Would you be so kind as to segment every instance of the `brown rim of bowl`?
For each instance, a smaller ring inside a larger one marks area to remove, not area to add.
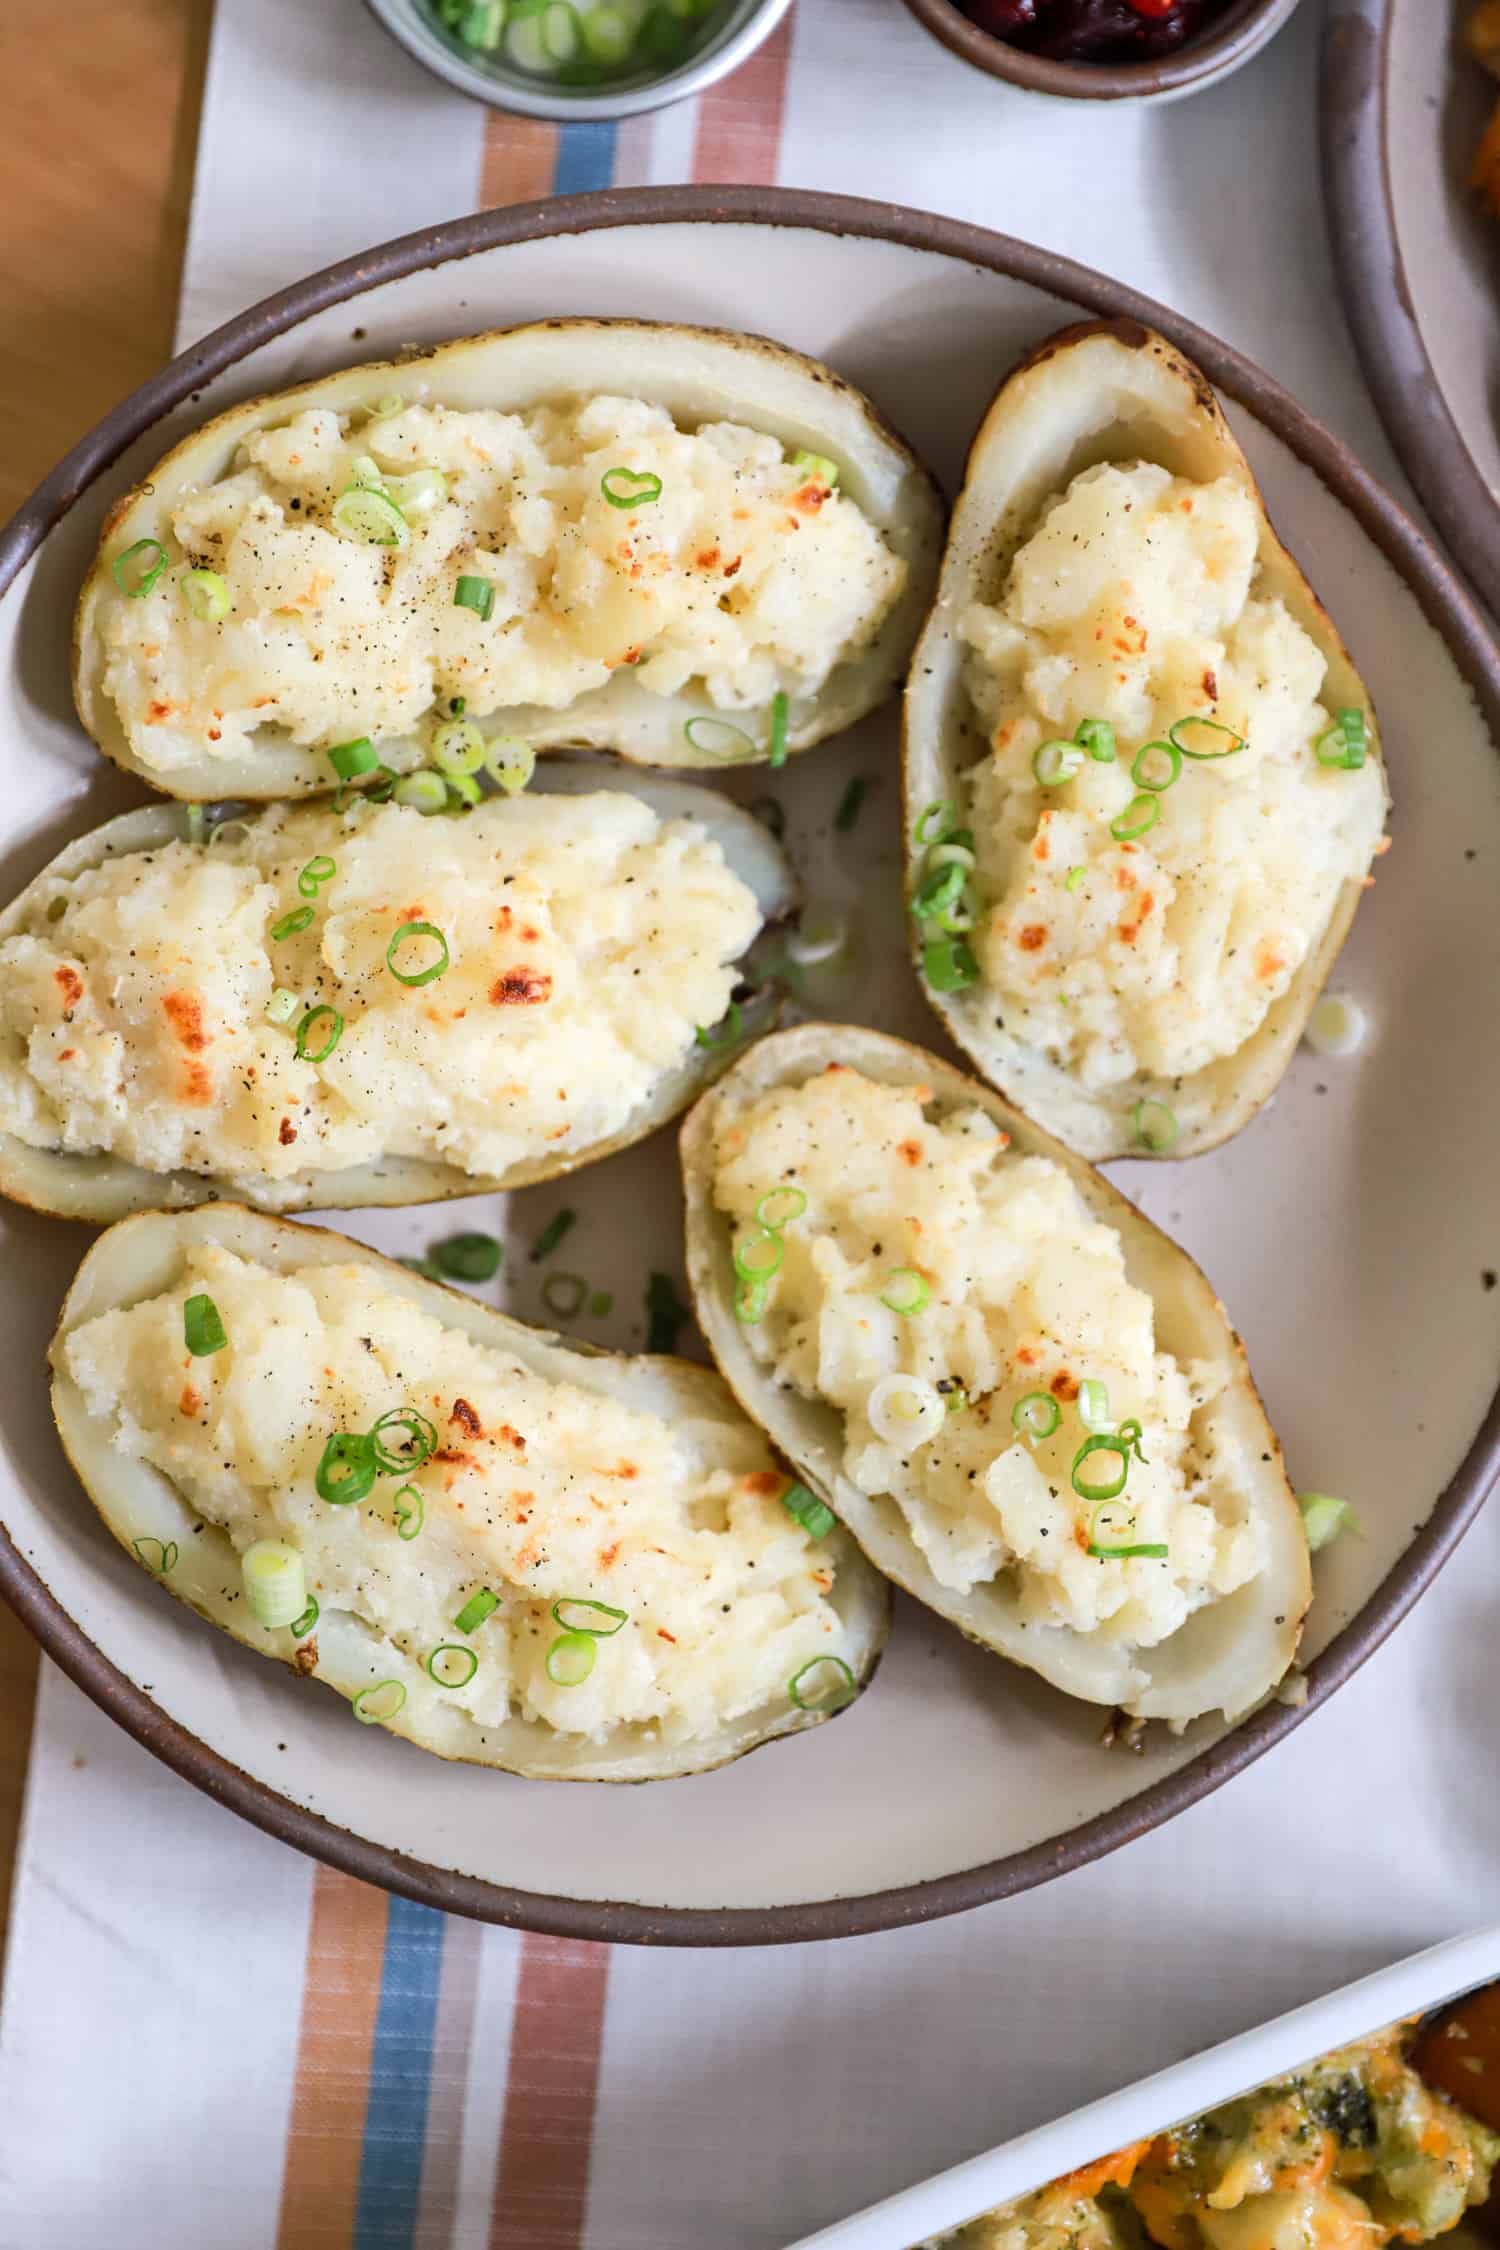
[[[904,0],[909,11],[947,49],[983,72],[1031,91],[1078,100],[1116,100],[1179,93],[1217,79],[1248,59],[1292,14],[1300,0],[1236,0],[1206,33],[1173,55],[1138,63],[1102,64],[1053,60],[1020,50],[974,24],[952,0]]]
[[[1324,29],[1320,84],[1321,158],[1331,240],[1342,299],[1361,365],[1393,447],[1456,559],[1493,611],[1500,612],[1500,508],[1440,389],[1438,378],[1415,317],[1397,233],[1389,172],[1388,124],[1389,48],[1395,0],[1337,0]]]
[[[311,276],[240,314],[175,360],[117,407],[71,451],[0,533],[0,595],[92,481],[160,418],[254,349],[315,313],[414,272],[497,247],[624,226],[711,222],[792,227],[888,242],[952,258],[1058,297],[1063,307],[1152,325],[1193,358],[1220,390],[1270,428],[1348,510],[1409,588],[1470,686],[1493,733],[1500,737],[1500,652],[1470,598],[1425,535],[1343,444],[1243,356],[1140,294],[1062,257],[973,225],[874,201],[752,186],[615,190],[488,211],[408,235]],[[55,1662],[105,1711],[176,1772],[271,1835],[346,1873],[439,1909],[549,1934],[603,1941],[710,1946],[822,1940],[921,1923],[1016,1894],[1103,1856],[1205,1797],[1290,1733],[1372,1654],[1428,1585],[1474,1519],[1500,1466],[1500,1389],[1455,1476],[1435,1500],[1423,1527],[1360,1613],[1308,1668],[1305,1705],[1269,1704],[1172,1775],[1121,1806],[1050,1840],[991,1863],[879,1892],[769,1908],[654,1908],[636,1903],[573,1900],[519,1890],[431,1866],[356,1836],[253,1779],[168,1717],[100,1652],[1,1531],[0,1590]]]

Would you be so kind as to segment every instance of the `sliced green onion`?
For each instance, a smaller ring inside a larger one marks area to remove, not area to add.
[[[1184,752],[1172,741],[1154,741],[1148,743],[1137,753],[1130,770],[1131,779],[1140,790],[1159,793],[1173,785],[1180,775]]]
[[[926,876],[913,896],[912,911],[920,919],[932,919],[957,901],[964,887],[966,869],[960,863],[948,863],[940,866]]]
[[[768,761],[771,767],[778,768],[785,765],[788,754],[787,737],[789,701],[786,693],[779,691],[773,698],[771,706],[770,727],[768,746]]]
[[[797,928],[787,939],[787,957],[799,967],[817,966],[837,957],[848,946],[848,918],[832,907],[804,909]]]
[[[340,1012],[329,1005],[323,1004],[308,1011],[298,1024],[295,1041],[295,1051],[298,1058],[316,1066],[328,1059],[339,1044],[344,1026],[344,1020]],[[313,1043],[315,1035],[320,1043],[314,1048]]]
[[[499,1597],[487,1588],[480,1588],[466,1601],[453,1621],[456,1630],[471,1636],[493,1613],[499,1606]]]
[[[1049,1392],[1037,1391],[1022,1397],[1012,1408],[1012,1425],[1018,1435],[1026,1435],[1033,1444],[1053,1434],[1061,1422],[1061,1410],[1057,1401]]]
[[[838,465],[829,458],[804,449],[799,449],[791,456],[789,465],[793,470],[805,475],[815,477],[831,489],[837,486],[840,473]],[[696,8],[682,11],[694,13],[700,12]]]
[[[441,776],[431,771],[423,770],[402,777],[397,782],[393,792],[394,802],[427,815],[440,811],[448,801],[447,785]]]
[[[199,621],[217,623],[227,616],[231,607],[231,594],[226,580],[218,573],[205,569],[194,569],[187,572],[181,580],[183,598],[191,614]]]
[[[374,1488],[379,1468],[369,1436],[359,1432],[334,1432],[327,1440],[315,1474],[314,1483],[319,1497],[330,1504],[344,1505],[364,1501]]]
[[[283,1027],[287,1026],[298,1013],[301,1006],[300,996],[290,989],[277,987],[273,989],[264,1011],[266,1018],[274,1024]]]
[[[924,845],[949,839],[949,827],[956,809],[951,801],[944,800],[930,802],[916,821],[915,842]]]
[[[886,1287],[880,1294],[881,1304],[904,1317],[911,1317],[921,1312],[930,1300],[930,1287],[923,1275],[914,1268],[899,1268],[889,1277]]]
[[[432,731],[430,742],[430,754],[433,765],[446,778],[476,774],[484,766],[487,746],[479,728],[471,720],[459,718],[439,721]]]
[[[662,480],[652,472],[636,472],[624,466],[616,466],[607,471],[601,480],[601,492],[612,507],[624,510],[653,503],[660,498],[663,489]]]
[[[257,1623],[270,1630],[291,1626],[307,1608],[307,1587],[304,1560],[297,1549],[280,1540],[260,1539],[245,1549],[240,1558],[243,1587],[250,1610]]]
[[[815,1540],[825,1539],[834,1528],[836,1519],[831,1509],[802,1483],[792,1483],[781,1496],[782,1504],[790,1516]]]
[[[737,1280],[732,1307],[736,1318],[743,1325],[757,1325],[764,1316],[768,1301],[768,1289],[764,1281],[741,1278]]]
[[[590,1298],[587,1310],[591,1318],[602,1318],[607,1316],[613,1307],[614,1300],[613,1293],[608,1291],[595,1291]]]
[[[157,1575],[164,1575],[174,1567],[179,1555],[179,1550],[176,1541],[163,1542],[153,1537],[143,1537],[132,1540],[133,1550],[145,1566]]]
[[[569,1687],[583,1684],[593,1671],[598,1655],[596,1638],[592,1633],[568,1631],[562,1634],[550,1645],[545,1658],[545,1669],[550,1680],[559,1685]]]
[[[930,943],[923,947],[922,956],[923,973],[927,983],[934,991],[949,992],[964,989],[977,982],[979,974],[978,963],[971,949],[961,936]]]
[[[696,1027],[695,1038],[698,1045],[709,1049],[738,1044],[743,1035],[743,1016],[739,1004],[732,1002],[725,1016],[716,1027]]]
[[[467,0],[454,27],[464,45],[481,52],[493,53],[499,49],[505,21],[505,0]]]
[[[1175,1143],[1179,1132],[1179,1125],[1174,1112],[1163,1102],[1147,1098],[1137,1103],[1132,1113],[1132,1119],[1138,1144],[1155,1153],[1163,1153]]]
[[[354,1715],[361,1724],[386,1723],[398,1715],[406,1700],[406,1688],[399,1680],[389,1678],[371,1684],[353,1697],[351,1706]]]
[[[226,1348],[227,1338],[217,1306],[209,1295],[200,1293],[189,1297],[184,1303],[184,1338],[187,1351],[194,1356],[211,1356]]]
[[[759,1225],[774,1232],[780,1232],[787,1225],[804,1214],[808,1206],[808,1197],[801,1188],[790,1184],[782,1184],[770,1190],[760,1198],[755,1207],[754,1216]]]
[[[443,932],[433,924],[425,921],[409,921],[400,925],[394,933],[387,948],[386,961],[391,973],[402,985],[415,988],[428,984],[443,974],[450,964],[449,950]],[[394,956],[402,945],[418,939],[428,939],[436,942],[440,949],[440,957],[423,969],[407,973],[397,967]]]
[[[1301,1512],[1309,1551],[1315,1554],[1325,1548],[1346,1531],[1359,1533],[1360,1526],[1353,1506],[1347,1500],[1323,1493],[1307,1492],[1298,1495],[1298,1505]]]
[[[325,854],[320,854],[307,862],[299,872],[297,883],[299,893],[306,898],[316,898],[321,885],[334,877],[337,871],[335,859]]]
[[[869,785],[864,777],[856,775],[846,785],[834,817],[834,828],[841,833],[849,833],[854,829]]]
[[[1044,788],[1060,786],[1074,778],[1084,765],[1085,753],[1077,744],[1060,740],[1051,740],[1038,747],[1031,760],[1034,777]]]
[[[1367,728],[1363,710],[1351,709],[1339,713],[1334,725],[1319,738],[1314,746],[1316,758],[1322,765],[1354,770],[1365,765],[1367,753]]]
[[[578,1215],[575,1209],[565,1207],[554,1214],[534,1243],[529,1254],[530,1262],[537,1263],[550,1256],[577,1222]]]
[[[672,1275],[654,1270],[649,1277],[644,1300],[648,1326],[646,1349],[650,1354],[669,1354],[674,1350],[681,1327],[691,1317],[689,1310],[679,1298]]]
[[[386,495],[395,502],[404,516],[423,515],[444,501],[447,495],[447,478],[433,467],[422,467],[409,474],[390,478],[384,488]]]
[[[469,1684],[477,1672],[480,1663],[477,1654],[472,1648],[450,1643],[441,1644],[432,1651],[426,1662],[426,1670],[436,1684],[446,1689],[459,1689]]]
[[[1142,1442],[1143,1436],[1142,1425],[1137,1418],[1132,1417],[1124,1420],[1119,1425],[1118,1436],[1134,1453],[1136,1460],[1148,1465],[1148,1458],[1144,1455]]]
[[[1076,893],[1086,878],[1087,870],[1085,866],[1080,864],[1070,867],[1067,872],[1064,886],[1066,891],[1070,893]]]
[[[1141,793],[1132,798],[1123,811],[1110,822],[1110,834],[1118,840],[1131,840],[1149,831],[1155,824],[1160,815],[1160,802],[1155,794]]]
[[[160,541],[153,538],[142,538],[129,546],[114,558],[110,569],[114,582],[121,593],[134,600],[150,594],[167,566],[167,551]]]
[[[269,934],[273,941],[280,942],[308,928],[314,920],[314,910],[310,905],[292,911],[272,926]]]
[[[735,1272],[743,1281],[766,1283],[779,1269],[784,1259],[784,1248],[779,1232],[768,1227],[763,1227],[734,1246],[732,1260]]]
[[[250,839],[253,825],[247,820],[232,818],[215,823],[208,831],[207,844],[209,850],[233,844],[237,845]]]
[[[418,1410],[411,1408],[390,1409],[377,1419],[369,1436],[369,1443],[376,1462],[384,1473],[395,1473],[421,1467],[438,1448],[438,1433],[432,1421]],[[383,1442],[383,1433],[403,1429],[406,1433],[405,1441],[397,1451]]]
[[[951,1379],[939,1383],[938,1388],[944,1402],[945,1412],[949,1415],[967,1410],[970,1403],[968,1394],[964,1387]]]
[[[552,1603],[550,1613],[554,1621],[566,1632],[601,1638],[614,1637],[628,1620],[629,1612],[590,1598],[563,1596]],[[586,1612],[586,1618],[575,1618],[562,1614],[566,1610]],[[609,1622],[589,1622],[588,1619],[601,1619]]]
[[[690,746],[704,754],[721,759],[754,758],[759,747],[744,729],[716,715],[700,713],[684,723],[683,733]]]
[[[1117,754],[1115,730],[1109,721],[1087,719],[1079,723],[1075,731],[1075,740],[1087,753],[1091,760],[1101,763],[1114,763]]]
[[[1317,1053],[1332,1057],[1344,1057],[1356,1052],[1364,1042],[1368,1027],[1367,1015],[1361,1003],[1348,994],[1325,993],[1318,1001],[1309,1018],[1304,1034],[1306,1041]]]
[[[389,494],[366,485],[354,484],[341,493],[333,505],[332,518],[337,528],[350,538],[365,544],[401,549],[409,544],[410,530],[401,511]]]
[[[380,761],[371,741],[367,738],[358,738],[330,748],[326,753],[335,772],[342,781],[349,781],[375,769]]]
[[[820,1655],[802,1665],[788,1682],[788,1694],[797,1707],[806,1711],[838,1711],[853,1701],[857,1693],[857,1684],[852,1670],[843,1659],[830,1655]],[[828,1668],[830,1676],[822,1687],[805,1694],[802,1683],[824,1668]]]
[[[1102,1382],[1091,1378],[1080,1382],[1078,1397],[1078,1411],[1085,1428],[1093,1433],[1102,1433],[1111,1430],[1110,1413],[1107,1388]]]
[[[485,771],[507,795],[515,795],[524,790],[532,779],[536,766],[536,754],[530,744],[518,737],[495,737],[488,745],[484,763]]]
[[[634,44],[635,34],[633,23],[620,8],[608,4],[596,6],[580,20],[584,48],[591,61],[607,67],[618,65],[628,57]]]
[[[929,850],[926,857],[926,870],[930,876],[941,869],[957,868],[966,876],[974,873],[977,863],[974,851],[961,843],[954,841],[943,841]]]
[[[501,1243],[491,1235],[479,1232],[469,1232],[449,1237],[433,1245],[430,1256],[439,1271],[447,1277],[468,1282],[486,1282],[495,1276],[502,1262],[503,1252]]]
[[[551,1273],[545,1280],[541,1292],[543,1303],[554,1316],[561,1319],[571,1319],[581,1311],[589,1295],[589,1285],[585,1278],[573,1272],[562,1270]]]
[[[1124,1490],[1128,1475],[1130,1455],[1128,1445],[1116,1434],[1098,1433],[1088,1437],[1074,1458],[1071,1474],[1072,1488],[1082,1498],[1092,1501],[1112,1499]],[[1118,1477],[1106,1482],[1085,1478],[1082,1474],[1084,1464],[1092,1455],[1100,1452],[1109,1452],[1119,1459],[1120,1467]]]
[[[306,1638],[316,1627],[320,1614],[319,1605],[315,1597],[309,1596],[306,1606],[298,1617],[292,1621],[289,1630],[296,1639]]]
[[[1186,757],[1201,760],[1212,760],[1236,754],[1247,746],[1247,738],[1221,722],[1203,715],[1193,714],[1178,720],[1168,729],[1169,741]],[[1198,728],[1208,730],[1213,736],[1228,738],[1224,747],[1192,749],[1182,738],[1183,729]]]
[[[387,392],[380,397],[371,411],[371,419],[385,419],[394,417],[404,410],[406,402],[403,394],[395,392]]]
[[[1090,1543],[1086,1550],[1089,1555],[1097,1559],[1115,1559],[1148,1558],[1166,1560],[1169,1556],[1169,1547],[1164,1543],[1135,1543],[1116,1546],[1106,1546]]]
[[[446,786],[450,801],[444,810],[449,814],[462,814],[481,803],[482,794],[479,783],[472,774],[455,774],[447,777]]]
[[[488,621],[492,613],[495,593],[493,582],[479,575],[462,574],[457,577],[452,605],[469,609],[482,621]]]
[[[879,1440],[907,1453],[934,1437],[946,1421],[946,1403],[934,1385],[923,1378],[894,1372],[881,1378],[870,1390],[865,1406],[872,1429]]]
[[[423,1527],[425,1516],[425,1502],[420,1489],[412,1485],[405,1485],[394,1495],[394,1521],[399,1539],[408,1543],[418,1536]]]

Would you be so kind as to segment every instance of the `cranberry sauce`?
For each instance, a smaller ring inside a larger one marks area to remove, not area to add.
[[[967,15],[981,28],[1015,46],[1051,59],[1111,63],[1152,59],[1174,52],[1223,12],[1229,0],[957,0]]]

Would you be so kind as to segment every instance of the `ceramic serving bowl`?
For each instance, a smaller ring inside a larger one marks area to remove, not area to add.
[[[1198,91],[1231,75],[1263,47],[1292,14],[1299,0],[1237,0],[1202,34],[1173,55],[1133,63],[1107,64],[1053,60],[1023,51],[977,26],[952,0],[905,0],[905,5],[924,27],[953,53],[988,75],[1029,91],[1080,101],[1167,101]]]

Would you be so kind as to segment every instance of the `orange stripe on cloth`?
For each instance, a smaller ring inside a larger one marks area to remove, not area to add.
[[[791,15],[787,15],[772,35],[740,69],[701,96],[691,178],[698,183],[774,184],[778,177],[782,130],[791,43]]]
[[[609,1947],[590,1942],[527,1936],[522,1943],[489,2250],[580,2250],[586,2214],[589,2168],[608,1978]]]
[[[389,1903],[384,1892],[320,1866],[315,1875],[296,2066],[276,2250],[348,2250],[353,2238],[374,2035],[380,1995]]]
[[[559,132],[555,123],[491,112],[487,118],[482,153],[479,197],[481,209],[527,201],[548,194],[552,188]]]

